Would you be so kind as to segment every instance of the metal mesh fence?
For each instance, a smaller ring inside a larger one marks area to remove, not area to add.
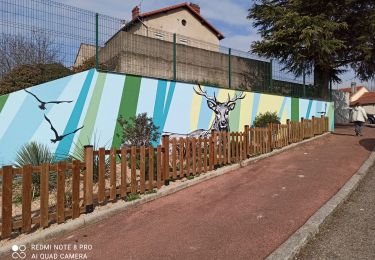
[[[281,70],[282,65],[249,53],[229,48],[181,35],[144,26],[142,23],[126,24],[123,20],[55,2],[48,0],[0,0],[0,79],[21,65],[54,64],[60,64],[67,68],[73,73],[95,67],[102,70],[173,80],[198,83],[216,86],[303,97],[319,97],[318,88],[314,87],[312,77],[306,78],[296,78],[291,74]]]

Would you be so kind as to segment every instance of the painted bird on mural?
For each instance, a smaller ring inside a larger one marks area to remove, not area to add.
[[[29,91],[25,89],[24,90],[24,91],[33,96],[40,104],[38,107],[42,110],[46,110],[46,104],[55,104],[66,103],[70,103],[73,101],[51,101],[45,102],[39,99],[36,95]]]
[[[58,134],[56,130],[53,126],[49,118],[45,115],[44,116],[44,117],[49,124],[51,128],[51,129],[54,133],[55,135],[55,139],[50,139],[52,143],[55,143],[64,139],[65,137],[75,133],[83,128],[84,126],[81,127],[67,134],[61,135]]]

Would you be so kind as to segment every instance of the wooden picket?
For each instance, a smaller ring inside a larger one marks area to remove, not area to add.
[[[161,188],[163,184],[168,185],[169,181],[202,174],[228,164],[237,163],[250,157],[268,153],[272,151],[328,131],[329,127],[329,119],[325,117],[312,117],[312,119],[301,119],[301,123],[287,120],[287,124],[270,124],[265,128],[244,126],[244,132],[212,132],[208,135],[203,137],[170,138],[166,135],[162,139],[162,145],[155,147],[136,146],[109,149],[101,148],[94,151],[93,146],[86,146],[85,151],[84,162],[77,161],[69,162],[61,162],[54,164],[45,163],[39,166],[27,165],[21,168],[14,168],[8,165],[0,169],[0,175],[2,179],[2,197],[1,238],[11,237],[13,231],[30,232],[35,225],[43,228],[47,227],[52,223],[62,223],[71,218],[76,219],[83,213],[91,213],[95,205],[100,205],[120,199],[125,199],[131,194],[142,194],[157,188]],[[20,176],[16,179],[22,181],[22,213],[16,216],[12,215],[12,201],[14,176]],[[36,210],[32,208],[32,174],[40,174],[40,207]],[[50,191],[51,176],[56,176],[56,190]],[[55,204],[49,203],[52,195],[57,198]],[[71,200],[66,200],[66,192],[71,192]]]

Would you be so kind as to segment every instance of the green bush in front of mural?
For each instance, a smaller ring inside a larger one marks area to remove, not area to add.
[[[35,142],[31,142],[22,146],[18,152],[15,161],[15,165],[18,167],[22,167],[28,165],[38,166],[44,163],[52,163],[54,158],[53,153],[49,149],[47,145],[42,144]],[[32,198],[38,197],[40,194],[40,174],[36,173],[32,173]],[[56,172],[50,172],[49,177],[49,189],[56,189]]]
[[[280,118],[278,117],[277,112],[267,112],[263,114],[263,113],[258,114],[255,119],[253,125],[255,127],[267,127],[269,123],[280,124]]]
[[[160,136],[159,128],[153,122],[152,117],[147,117],[147,113],[142,113],[132,117],[128,120],[126,120],[120,115],[117,122],[121,125],[122,133],[117,135],[121,140],[122,145],[127,147],[132,146],[138,146],[136,147],[145,146],[151,146],[153,142],[157,142]],[[148,178],[149,164],[149,159],[147,156],[145,159],[145,164],[146,178]],[[136,168],[140,170],[140,156],[137,152],[136,159]],[[154,162],[154,171],[156,172],[157,161],[155,157]],[[131,166],[131,161],[129,156],[128,161],[129,168]]]
[[[117,120],[117,121],[121,126],[122,130],[121,134],[116,134],[121,140],[122,145],[129,146],[150,146],[154,142],[158,140],[160,136],[159,129],[153,122],[152,117],[147,117],[147,113],[141,113],[136,116],[130,117],[129,120],[124,119],[121,114]]]
[[[44,83],[53,80],[73,74],[71,73],[73,72],[59,63],[52,63],[50,64],[31,64],[21,65],[16,67],[6,74],[4,76],[0,81],[0,95],[1,95],[16,91],[29,87]]]

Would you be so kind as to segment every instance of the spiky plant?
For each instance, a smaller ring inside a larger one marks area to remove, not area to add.
[[[92,138],[89,138],[85,141],[83,141],[79,140],[73,144],[74,146],[73,152],[68,155],[64,155],[66,156],[68,160],[79,160],[83,162],[85,161],[84,154],[85,148],[83,147],[87,145],[91,145],[93,146],[93,150],[97,150],[102,147],[106,148],[107,149],[109,141],[105,141],[104,147],[101,143],[100,136],[95,133],[94,133]],[[95,183],[98,182],[99,178],[99,157],[95,155],[93,162],[93,180]],[[106,175],[109,171],[109,159],[110,158],[106,157],[105,164],[105,169]]]
[[[22,167],[28,165],[38,166],[44,163],[53,163],[54,156],[47,145],[36,142],[25,143],[18,151],[15,161],[15,167]],[[40,173],[32,173],[32,197],[34,198],[39,196],[40,192]],[[56,189],[56,172],[50,172],[49,177],[49,189]]]

